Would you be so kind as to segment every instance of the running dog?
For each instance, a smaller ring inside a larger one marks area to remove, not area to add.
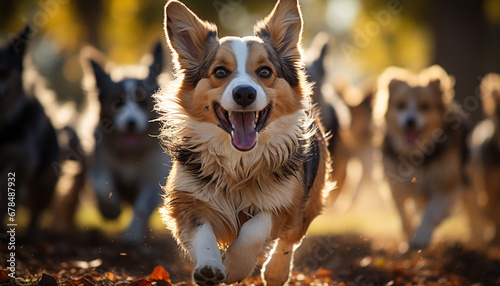
[[[55,166],[59,166],[60,158],[60,151],[55,130],[50,120],[46,115],[42,106],[31,90],[25,90],[23,79],[23,60],[31,34],[30,26],[25,26],[11,41],[8,45],[0,46],[0,170],[3,182],[0,188],[1,192],[0,222],[4,223],[4,218],[7,213],[13,213],[17,205],[24,203],[30,211],[31,217],[26,237],[31,240],[35,240],[39,237],[38,228],[41,213],[50,205],[59,175]]]
[[[159,42],[154,49],[151,63],[148,68],[137,66],[127,69],[116,68],[109,75],[105,70],[91,55],[89,59],[91,68],[86,69],[95,80],[95,87],[100,105],[100,118],[95,133],[95,150],[90,175],[101,213],[105,218],[114,219],[121,214],[121,204],[124,200],[132,205],[134,214],[131,224],[122,237],[122,241],[127,244],[138,244],[143,240],[150,216],[161,201],[161,189],[158,184],[168,175],[170,167],[169,159],[164,156],[162,149],[154,135],[158,135],[160,126],[158,122],[150,122],[156,117],[153,110],[154,104],[152,96],[159,88],[157,78],[163,67],[163,54],[162,47]],[[90,93],[90,97],[97,95]]]
[[[460,109],[454,102],[454,80],[444,69],[436,65],[423,70],[418,74],[413,74],[404,69],[392,67],[387,69],[379,78],[374,115],[375,123],[380,127],[384,128],[382,150],[386,177],[389,181],[394,199],[401,218],[403,230],[407,237],[411,248],[424,248],[429,244],[434,230],[449,214],[450,209],[459,195],[467,191],[468,181],[464,170],[468,151],[466,145],[467,127],[460,122]],[[417,213],[410,213],[405,207],[406,200],[411,200],[415,205]],[[412,221],[419,212],[423,214],[416,230]]]
[[[255,25],[254,36],[218,38],[216,26],[200,19],[183,4],[177,1],[168,2],[165,9],[165,31],[177,71],[175,81],[156,95],[158,112],[162,115],[163,129],[160,137],[173,161],[173,167],[165,187],[164,205],[162,210],[165,223],[179,243],[195,262],[194,280],[198,285],[230,284],[242,281],[252,273],[259,257],[265,253],[266,247],[275,245],[261,271],[267,285],[283,285],[289,278],[294,250],[298,247],[310,223],[322,210],[325,196],[329,187],[329,153],[319,121],[311,109],[311,87],[306,80],[301,50],[302,17],[297,0],[279,0],[269,16]]]

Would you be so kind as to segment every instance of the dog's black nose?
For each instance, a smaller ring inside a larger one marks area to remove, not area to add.
[[[415,118],[411,117],[407,119],[406,122],[406,127],[411,128],[417,127],[416,126],[417,123]]]
[[[127,120],[127,124],[126,127],[128,131],[135,131],[137,123],[136,125],[136,122],[133,120],[129,120],[128,122]]]
[[[233,98],[235,102],[236,102],[243,107],[249,106],[251,104],[255,101],[256,97],[256,91],[253,87],[249,86],[237,86],[233,91]]]

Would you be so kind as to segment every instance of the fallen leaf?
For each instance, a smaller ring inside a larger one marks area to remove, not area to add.
[[[417,183],[417,181],[416,177],[413,177],[411,181],[411,183]]]
[[[37,285],[40,286],[58,286],[58,284],[57,279],[50,275],[48,275],[44,273],[42,276],[42,278],[38,281]]]
[[[141,280],[137,280],[132,282],[127,285],[128,286],[151,286],[152,284],[148,281],[144,279],[139,279]]]
[[[0,273],[0,283],[4,283],[9,281],[10,280],[8,275],[5,271],[1,270]]]
[[[151,281],[162,280],[170,282],[170,280],[169,273],[161,266],[156,266],[151,274],[148,278],[147,280]]]
[[[327,269],[321,268],[319,268],[314,275],[317,276],[329,276],[333,274],[333,272]]]
[[[104,275],[107,279],[113,282],[117,282],[115,281],[117,280],[115,275],[114,274],[110,272],[106,272]]]
[[[173,285],[169,282],[164,280],[157,280],[155,281],[154,282],[155,286],[171,286]]]
[[[97,282],[93,277],[89,275],[85,275],[85,276],[79,279],[78,282],[81,283],[86,286],[93,286],[93,285],[97,284]]]

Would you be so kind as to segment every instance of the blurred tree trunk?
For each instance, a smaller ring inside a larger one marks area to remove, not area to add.
[[[77,9],[83,23],[87,29],[88,34],[87,39],[88,43],[99,49],[101,48],[100,39],[100,29],[102,6],[102,0],[76,0],[77,4]]]
[[[490,46],[495,43],[488,31],[493,28],[488,23],[484,14],[484,1],[441,0],[434,3],[435,7],[431,24],[434,32],[436,53],[434,62],[444,67],[456,80],[456,98],[459,103],[464,105],[466,111],[472,113],[468,121],[473,124],[482,118],[482,110],[480,106],[474,106],[472,97],[476,96],[475,92],[479,85],[482,76],[489,72],[499,71],[500,65],[498,61],[498,42],[495,50]]]

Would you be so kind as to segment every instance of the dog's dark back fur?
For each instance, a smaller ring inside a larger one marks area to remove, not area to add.
[[[7,173],[15,172],[16,205],[20,204],[21,192],[26,192],[22,198],[27,198],[24,202],[29,208],[32,216],[28,236],[36,235],[37,222],[42,211],[50,204],[57,180],[59,175],[53,167],[59,160],[59,149],[55,131],[50,121],[45,114],[42,106],[33,94],[28,93],[24,90],[22,78],[23,70],[23,58],[31,31],[27,25],[10,43],[0,49],[0,169],[3,181],[7,182]],[[0,186],[2,196],[0,220],[4,217],[7,210],[7,184],[5,183]]]

